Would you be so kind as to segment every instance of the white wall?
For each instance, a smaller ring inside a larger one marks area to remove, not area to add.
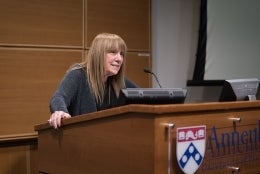
[[[153,68],[153,72],[157,75],[162,86],[166,88],[177,87],[188,88],[188,95],[185,102],[187,102],[217,101],[220,91],[220,87],[186,87],[187,80],[191,80],[192,78],[193,70],[196,57],[197,42],[198,34],[199,18],[200,0],[152,0],[152,48]],[[156,81],[153,81],[153,87],[158,87]]]

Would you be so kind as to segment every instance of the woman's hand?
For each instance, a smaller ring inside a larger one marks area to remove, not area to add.
[[[50,125],[54,127],[56,129],[61,126],[61,120],[64,118],[70,118],[71,116],[71,115],[65,112],[61,111],[55,111],[55,112],[51,114],[50,119],[48,120]]]

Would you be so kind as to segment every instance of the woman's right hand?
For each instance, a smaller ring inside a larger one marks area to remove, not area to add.
[[[71,115],[63,111],[56,111],[52,113],[49,120],[48,120],[50,125],[53,127],[55,128],[53,129],[58,129],[59,126],[60,128],[61,124],[61,120],[64,118],[71,118]]]

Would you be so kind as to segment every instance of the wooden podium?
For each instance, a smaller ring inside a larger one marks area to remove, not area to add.
[[[182,127],[206,125],[206,148],[203,161],[196,173],[213,173],[217,174],[222,173],[260,173],[260,101],[254,101],[250,102],[234,102],[164,105],[128,105],[98,112],[79,116],[63,120],[61,129],[55,130],[46,123],[34,126],[38,134],[39,173],[61,174],[78,174],[82,173],[86,174],[175,174],[183,173],[178,164],[176,153],[176,129]]]

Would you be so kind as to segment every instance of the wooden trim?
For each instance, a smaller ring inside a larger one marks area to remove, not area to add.
[[[84,49],[84,48],[80,46],[76,46],[70,45],[72,46],[64,45],[45,45],[29,44],[14,44],[0,43],[0,47],[7,48],[28,48],[32,49],[36,48],[43,49],[69,49],[80,50]]]
[[[37,144],[38,136],[39,135],[35,132],[36,133],[29,133],[19,134],[3,135],[0,136],[0,147],[17,146],[25,145],[30,144]]]

